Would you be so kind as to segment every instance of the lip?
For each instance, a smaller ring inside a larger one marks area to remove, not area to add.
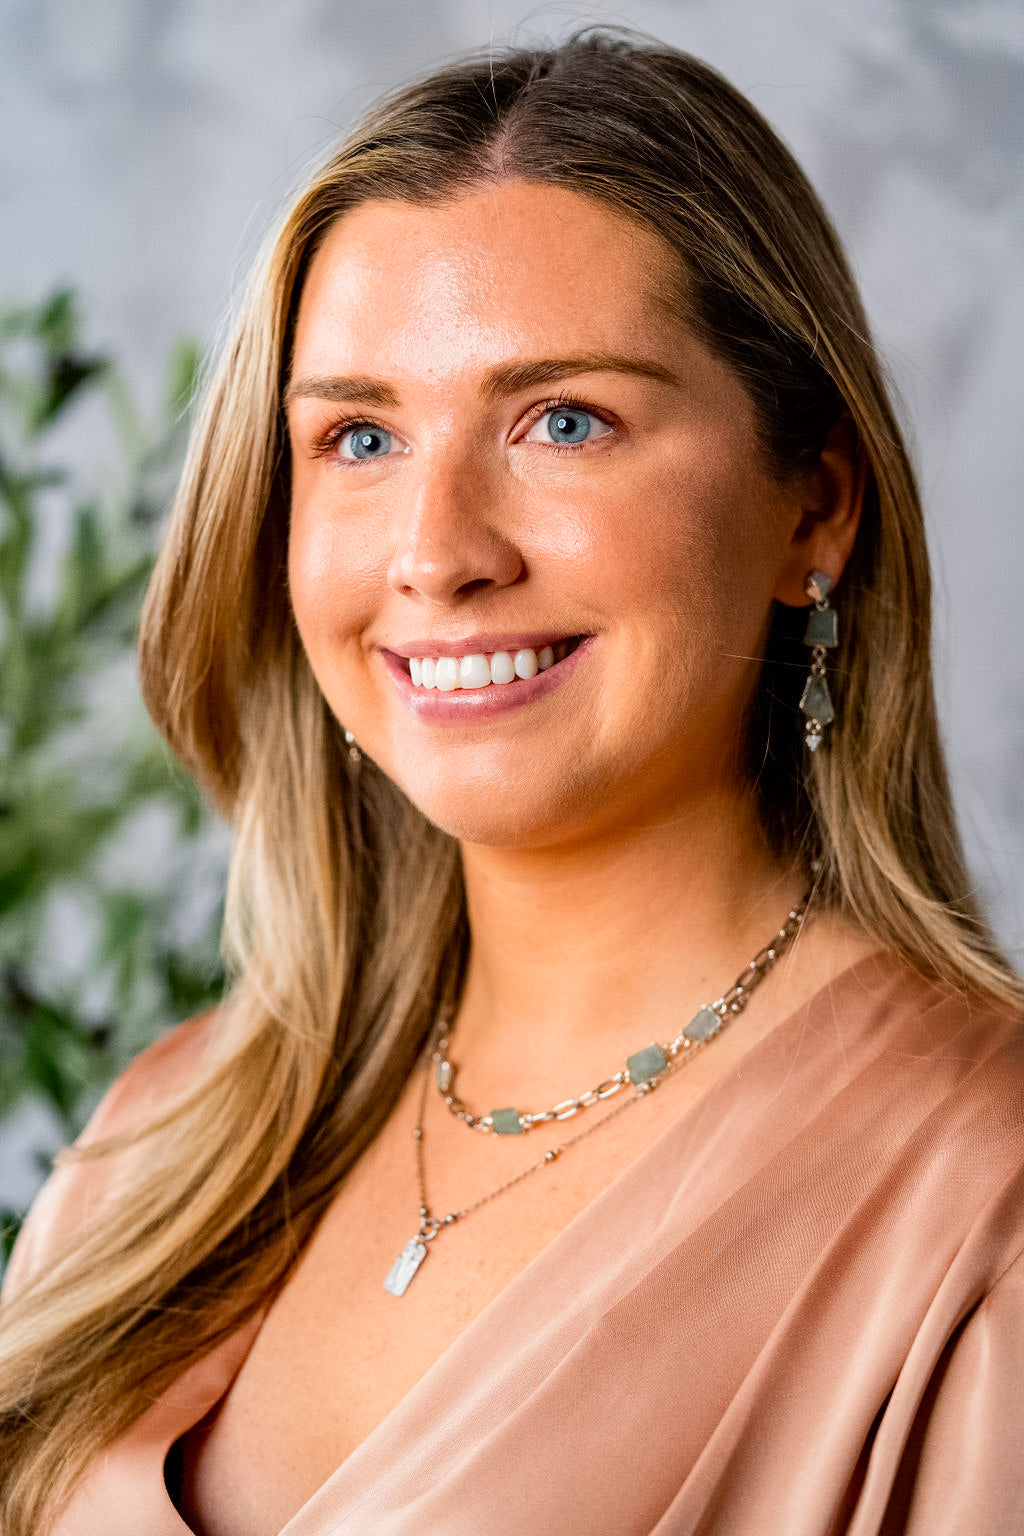
[[[457,657],[502,651],[512,652],[525,648],[537,650],[577,636],[579,631],[549,631],[505,633],[490,632],[461,637],[450,636],[381,647],[382,653],[398,656],[408,660],[416,658],[449,656]]]
[[[386,668],[404,702],[416,718],[426,723],[448,723],[483,722],[515,711],[539,700],[555,690],[570,677],[593,643],[594,635],[584,635],[575,649],[561,661],[530,679],[518,679],[508,684],[490,684],[480,689],[443,691],[414,686],[404,663],[413,657],[464,655],[525,648],[538,649],[569,637],[563,632],[547,632],[542,635],[477,636],[455,642],[450,639],[434,648],[433,641],[398,647],[381,648],[380,652]]]

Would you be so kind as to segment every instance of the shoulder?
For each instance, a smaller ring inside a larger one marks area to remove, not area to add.
[[[988,1233],[984,1244],[991,1280],[1009,1255],[1019,1254],[1024,1242],[1024,1019],[1016,1006],[924,975],[894,956],[880,953],[843,974],[818,1004],[816,1042],[830,1041],[833,1075],[827,1123],[852,1160],[873,1170],[864,1187],[873,1208],[886,1209],[898,1230],[901,1220],[933,1221],[966,1242],[969,1234]]]
[[[902,1243],[912,1211],[931,1229],[932,1221],[965,1237],[978,1223],[987,1228],[1006,1199],[1013,1220],[996,1247],[1005,1255],[1024,1234],[1024,1205],[1008,1191],[1018,1188],[1024,1161],[1024,1021],[1016,1006],[929,976],[891,952],[875,951],[837,974],[768,1040],[763,1055],[762,1101],[776,1114],[784,1102],[794,1128],[803,1127],[793,1145],[812,1182],[828,1167],[831,1177],[824,1198],[843,1219],[855,1209],[869,1222],[885,1219],[896,1243]]]
[[[1020,1162],[1024,1129],[1024,1013],[1012,1003],[923,974],[896,956],[880,954],[851,971],[842,997],[854,1027],[874,1057],[871,1076],[889,1081],[903,1111],[951,1134],[957,1124],[975,1146],[980,1137],[1002,1146],[1009,1160]]]
[[[117,1135],[139,1129],[190,1087],[200,1069],[219,1017],[218,1010],[212,1010],[174,1027],[140,1053],[108,1089],[78,1140],[76,1146],[86,1146]]]
[[[837,1089],[867,1074],[876,1090],[882,1077],[917,1099],[920,1109],[949,1097],[1024,1110],[1024,1009],[1018,1004],[938,976],[870,939],[818,919],[795,947],[784,1014],[791,1025],[784,1037],[795,1051],[815,1056],[822,1076],[830,1074]]]
[[[974,990],[957,988],[947,981],[928,978],[899,961],[890,962],[888,975],[882,982],[883,1005],[892,1018],[894,1044],[916,1058],[932,1062],[939,1072],[947,1071],[952,1079],[970,1078],[977,1074],[999,1073],[1009,1090],[1024,1084],[1024,1013],[1019,1007]]]
[[[1005,1059],[1011,1081],[1024,1065],[1024,1010],[1014,1004],[928,974],[887,950],[875,950],[843,969],[814,999],[816,1012],[847,1021],[850,1032],[863,1031],[884,1055],[903,1055],[931,1062],[939,1074],[946,1066],[954,1075],[967,1074],[989,1059]]]
[[[21,1287],[45,1264],[48,1258],[112,1198],[144,1153],[144,1143],[131,1138],[175,1102],[197,1079],[218,1021],[216,1009],[179,1025],[145,1049],[110,1086],[70,1153],[59,1154],[55,1169],[34,1201],[20,1233],[4,1279],[5,1297]],[[114,1142],[106,1153],[100,1144]]]

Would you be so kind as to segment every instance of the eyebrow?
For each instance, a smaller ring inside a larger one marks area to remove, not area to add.
[[[378,406],[384,408],[396,408],[399,404],[399,398],[395,390],[387,384],[369,377],[351,376],[312,376],[289,385],[285,392],[284,401],[285,407],[298,398],[314,398],[341,403],[346,402]]]
[[[484,374],[483,393],[494,399],[508,398],[526,389],[587,373],[610,372],[642,377],[677,386],[682,381],[663,365],[648,359],[610,352],[595,352],[562,357],[545,358],[495,367]],[[388,383],[365,376],[312,376],[290,384],[285,393],[284,402],[286,406],[296,399],[307,398],[372,405],[384,408],[397,408],[400,403],[397,392]]]
[[[611,352],[595,352],[503,365],[491,370],[485,377],[484,391],[494,398],[504,398],[531,387],[587,373],[612,372],[648,378],[677,386],[680,380],[661,364],[639,357]]]

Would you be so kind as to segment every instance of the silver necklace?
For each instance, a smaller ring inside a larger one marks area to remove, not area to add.
[[[438,1090],[449,1111],[474,1131],[503,1135],[524,1134],[540,1124],[568,1120],[584,1110],[611,1097],[632,1083],[642,1093],[652,1089],[680,1054],[710,1041],[728,1019],[742,1011],[753,991],[795,937],[803,921],[808,903],[806,898],[788,914],[786,923],[766,946],[759,951],[720,999],[701,1007],[682,1031],[667,1044],[651,1043],[629,1056],[623,1068],[597,1085],[546,1110],[529,1114],[513,1107],[494,1109],[482,1116],[472,1113],[455,1092],[455,1068],[448,1055],[450,1040],[444,1027],[431,1058]]]
[[[439,1234],[554,1161],[573,1146],[598,1131],[651,1091],[664,1077],[696,1056],[728,1020],[744,1010],[750,995],[798,933],[806,915],[807,899],[789,912],[786,922],[772,941],[759,952],[718,1002],[703,1006],[676,1039],[664,1046],[653,1044],[629,1057],[625,1069],[594,1089],[549,1111],[525,1118],[515,1110],[506,1112],[532,1124],[568,1119],[582,1109],[609,1097],[631,1082],[637,1092],[598,1121],[547,1152],[542,1158],[467,1206],[439,1217],[431,1213],[427,1192],[423,1148],[423,1128],[431,1066],[450,1065],[446,1059],[448,1020],[438,1023],[441,1036],[425,1064],[416,1126],[413,1130],[419,1197],[419,1223],[417,1233],[403,1248],[385,1278],[384,1289],[396,1297],[404,1295],[428,1253],[428,1246]],[[452,1093],[455,1113],[476,1129],[483,1121],[471,1116]],[[492,1116],[488,1129],[501,1133]]]

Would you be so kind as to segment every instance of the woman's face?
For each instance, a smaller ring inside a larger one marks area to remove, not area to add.
[[[434,206],[385,201],[364,203],[333,226],[312,263],[300,302],[287,407],[293,463],[289,577],[295,617],[311,666],[332,709],[365,751],[430,819],[467,842],[541,846],[678,815],[724,784],[740,792],[739,741],[774,594],[793,577],[793,536],[802,514],[795,491],[776,484],[761,464],[750,405],[738,381],[668,308],[670,257],[658,238],[570,191],[508,180]]]

